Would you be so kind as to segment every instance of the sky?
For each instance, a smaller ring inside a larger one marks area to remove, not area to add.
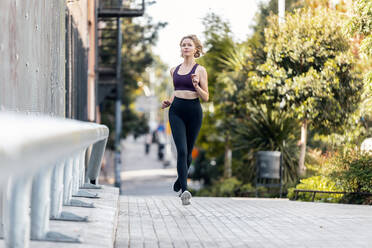
[[[153,51],[155,54],[159,55],[163,62],[171,67],[182,63],[182,59],[180,56],[179,42],[182,37],[189,34],[194,34],[198,36],[202,43],[204,43],[202,19],[210,12],[217,13],[224,21],[229,21],[231,29],[236,41],[240,41],[245,40],[252,31],[250,27],[254,22],[254,17],[260,2],[268,2],[264,0],[178,0],[157,0],[156,4],[147,7],[145,11],[148,15],[152,16],[154,22],[168,22],[168,25],[159,32],[159,39],[157,44]]]

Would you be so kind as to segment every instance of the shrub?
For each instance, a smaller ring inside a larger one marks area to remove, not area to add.
[[[343,191],[343,188],[332,179],[327,176],[318,176],[320,175],[302,179],[301,179],[299,184],[294,188],[288,189],[288,199],[294,199],[295,195],[294,193],[294,189],[320,190],[323,191]],[[325,194],[317,193],[314,200],[316,201],[333,202],[339,202],[343,195],[341,194]],[[312,193],[299,193],[297,199],[307,201],[312,201]]]
[[[200,190],[195,192],[195,195],[200,196],[204,196],[225,197],[232,197],[237,196],[241,183],[239,180],[234,177],[226,179],[222,179],[213,183],[212,185],[201,189]]]
[[[241,184],[241,182],[235,178],[233,177],[231,178],[230,178],[223,180],[219,187],[219,191],[218,195],[221,196],[227,196],[232,197],[230,196],[235,196],[235,193],[239,188]]]
[[[253,104],[249,109],[249,118],[240,120],[232,123],[234,127],[234,150],[242,150],[246,154],[248,161],[238,172],[240,173],[244,170],[251,174],[255,175],[255,156],[258,151],[281,151],[283,158],[283,163],[284,173],[283,178],[284,182],[291,182],[297,180],[298,154],[298,147],[296,143],[299,137],[298,122],[286,113],[273,107],[268,107],[264,105],[257,106]],[[255,177],[251,177],[252,183]]]
[[[305,189],[312,190],[335,191],[358,192],[372,192],[372,154],[359,151],[360,150],[348,150],[342,153],[337,153],[324,155],[318,160],[324,162],[321,164],[314,163],[314,165],[309,166],[317,175],[304,179],[300,180],[300,184],[295,187],[288,190],[288,199],[294,199],[294,189]],[[372,197],[367,197],[362,195],[352,194],[323,194],[317,193],[315,199],[316,200],[328,202],[336,202],[360,204],[372,204]],[[312,197],[312,193],[298,193],[298,199],[306,201],[311,201]]]
[[[372,154],[370,153],[362,152],[358,150],[350,150],[346,152],[335,157],[332,161],[335,166],[335,170],[329,174],[333,179],[338,181],[347,191],[354,192],[372,192]]]
[[[243,195],[247,193],[255,192],[255,188],[256,187],[252,186],[252,184],[249,183],[241,185],[240,190],[241,194],[243,194]]]

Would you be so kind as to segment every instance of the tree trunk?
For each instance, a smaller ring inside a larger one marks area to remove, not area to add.
[[[230,141],[229,133],[226,133],[225,140],[225,151],[224,168],[224,178],[230,178],[232,175],[232,152],[231,148]]]
[[[301,127],[301,131],[300,150],[299,165],[298,169],[299,175],[302,176],[304,175],[306,170],[305,164],[305,160],[307,141],[307,126],[308,124],[306,119],[304,120],[303,121]]]

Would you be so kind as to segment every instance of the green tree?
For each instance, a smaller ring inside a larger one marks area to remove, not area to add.
[[[364,86],[362,98],[363,100],[360,109],[361,115],[364,122],[367,130],[369,127],[369,123],[372,123],[372,56],[372,1],[364,0],[358,0],[353,3],[353,8],[351,12],[351,17],[346,27],[347,33],[357,41],[361,40],[360,47],[360,52],[366,72],[364,78]]]
[[[211,84],[209,84],[209,90],[211,102],[210,106],[213,106],[214,110],[213,113],[205,113],[213,118],[204,119],[214,121],[216,130],[220,137],[216,140],[211,140],[217,136],[213,135],[210,135],[211,130],[204,129],[209,125],[203,125],[201,132],[200,139],[208,143],[213,142],[221,142],[222,139],[224,146],[223,152],[224,156],[224,177],[231,177],[232,166],[231,129],[230,121],[233,116],[231,94],[232,92],[226,83],[218,79],[219,72],[226,70],[226,65],[220,62],[225,57],[228,50],[235,45],[233,40],[231,31],[228,22],[223,21],[220,17],[212,13],[208,15],[202,20],[205,27],[204,33],[206,40],[205,44],[208,51],[199,61],[203,66],[205,66],[208,73],[208,79]],[[215,150],[215,155],[220,154],[220,151]],[[208,149],[212,149],[210,145]],[[222,146],[215,146],[219,148]]]
[[[297,135],[284,135],[292,130],[289,119],[280,119],[287,115],[273,112],[276,111],[266,111],[256,106],[259,95],[251,92],[248,80],[251,71],[255,71],[256,67],[267,59],[263,44],[264,39],[260,39],[255,36],[247,41],[240,44],[234,42],[228,23],[222,21],[218,16],[211,14],[205,18],[204,22],[206,29],[205,33],[208,52],[200,61],[207,69],[209,75],[211,98],[214,112],[206,110],[199,142],[209,153],[206,157],[217,158],[224,157],[216,161],[223,161],[223,177],[230,177],[234,173],[244,182],[252,182],[254,178],[254,153],[261,149],[268,150],[279,150],[286,154],[285,158],[286,172],[285,179],[294,180],[293,165],[297,158],[293,152],[293,138]],[[255,137],[258,125],[260,129],[261,139]],[[271,137],[273,130],[280,132]],[[247,140],[248,135],[256,138]],[[265,24],[260,23],[262,31]],[[264,14],[269,15],[268,10]]]
[[[159,30],[168,24],[160,22],[154,22],[150,16],[144,15],[142,23],[135,22],[130,18],[122,19],[122,26],[123,45],[121,49],[122,57],[122,66],[121,70],[123,88],[122,105],[122,120],[123,126],[122,139],[131,133],[137,136],[144,133],[148,130],[146,117],[142,114],[137,114],[131,106],[138,94],[138,82],[148,80],[145,69],[155,62],[155,56],[152,52],[152,48],[156,43],[158,39],[158,34]],[[113,143],[115,135],[115,102],[107,100],[103,103],[102,122],[110,128],[110,137],[108,141],[108,147],[113,148]],[[106,46],[104,53],[116,55],[116,46]],[[115,55],[103,59],[104,64],[114,64]],[[103,36],[112,36],[112,32],[106,31]]]
[[[269,23],[268,21],[268,17],[273,14],[278,14],[278,0],[271,0],[266,3],[262,1],[259,5],[257,13],[255,17],[255,23],[252,27],[253,31],[253,35],[248,39],[246,43],[252,48],[250,52],[252,53],[252,61],[257,65],[263,64],[266,60],[266,52],[264,51],[265,41],[265,37],[264,33]],[[304,6],[306,4],[300,0],[285,0],[285,6],[286,12],[292,12],[293,10]]]
[[[335,12],[321,8],[313,9],[297,9],[293,14],[287,13],[285,23],[279,26],[276,15],[269,18],[269,25],[265,32],[265,50],[267,54],[266,62],[258,68],[258,72],[253,78],[252,83],[266,100],[275,103],[280,107],[292,112],[295,117],[301,121],[301,149],[299,163],[299,171],[302,175],[305,170],[304,166],[307,138],[307,130],[309,123],[320,132],[326,133],[333,132],[341,132],[344,122],[355,110],[360,99],[360,90],[362,85],[356,76],[353,66],[353,58],[349,51],[349,46],[346,38],[342,32],[343,18]]]
[[[363,38],[360,49],[362,53],[369,57],[372,57],[372,1],[368,0],[358,0],[353,3],[353,7],[351,19],[347,26],[348,32],[352,35],[362,35]],[[368,79],[371,80],[371,78]]]
[[[211,84],[211,88],[214,93],[211,97],[214,112],[206,111],[199,142],[208,152],[207,157],[224,157],[216,161],[223,161],[223,174],[226,179],[233,174],[245,183],[253,181],[255,172],[254,168],[255,153],[260,150],[280,150],[284,156],[286,171],[285,180],[294,181],[296,177],[295,169],[296,151],[295,141],[297,136],[290,133],[298,123],[290,117],[283,111],[279,112],[271,106],[260,105],[260,95],[253,92],[250,86],[249,78],[260,62],[256,57],[256,46],[250,42],[236,43],[232,40],[229,28],[224,28],[229,32],[222,32],[224,26],[216,16],[211,16],[213,21],[207,22],[212,24],[219,23],[219,28],[214,28],[207,25],[207,42],[209,50],[201,60],[202,64],[208,69]],[[220,32],[210,32],[216,29]]]
[[[296,130],[298,123],[293,117],[284,110],[276,107],[274,103],[268,101],[259,94],[250,84],[250,75],[256,70],[254,54],[251,52],[254,48],[247,43],[238,44],[227,52],[227,60],[220,60],[226,66],[226,70],[219,74],[218,80],[224,88],[216,92],[224,92],[223,94],[228,96],[229,101],[227,102],[231,107],[229,123],[232,134],[233,150],[235,154],[235,167],[236,175],[243,183],[248,183],[254,181],[255,167],[255,154],[259,151],[280,151],[283,155],[284,166],[285,170],[284,179],[285,182],[292,182],[296,180],[297,173],[296,172],[297,153],[296,141],[298,137]]]

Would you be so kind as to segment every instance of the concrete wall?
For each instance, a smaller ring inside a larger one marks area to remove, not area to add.
[[[96,108],[95,55],[95,46],[96,1],[92,0],[0,0],[0,109],[5,110],[39,113],[62,116],[82,120],[94,121]]]
[[[1,25],[0,32],[0,106],[1,110],[23,111],[53,115],[65,116],[65,4],[65,0],[29,0],[25,1],[15,0],[0,0],[0,21]]]

